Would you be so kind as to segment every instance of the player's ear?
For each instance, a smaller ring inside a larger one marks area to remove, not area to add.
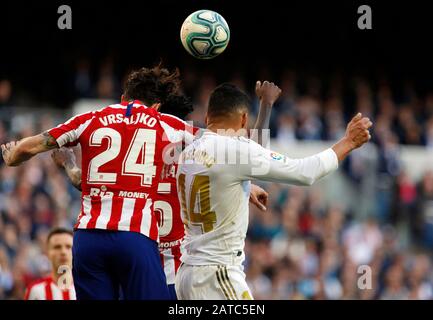
[[[246,112],[242,114],[241,123],[241,128],[246,128],[248,123],[248,112],[247,114]]]

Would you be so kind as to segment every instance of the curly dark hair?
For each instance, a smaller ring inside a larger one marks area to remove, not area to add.
[[[168,113],[184,119],[189,113],[193,111],[193,106],[191,100],[182,93],[181,88],[180,72],[177,68],[172,72],[164,68],[161,63],[151,68],[144,68],[131,72],[128,76],[124,86],[124,98],[127,100],[139,100],[146,104],[151,105],[155,103],[161,103],[161,112]]]

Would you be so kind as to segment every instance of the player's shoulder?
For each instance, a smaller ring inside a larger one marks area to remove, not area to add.
[[[126,107],[120,104],[110,104],[112,105],[108,105],[98,108],[97,106],[94,110],[90,110],[82,113],[76,114],[67,122],[75,121],[84,122],[93,118],[108,115],[106,114],[114,113],[119,110],[123,109],[123,111]]]
[[[159,113],[161,122],[162,122],[175,129],[182,130],[186,128],[187,126],[191,126],[189,123],[184,120],[180,119],[180,118],[170,114],[164,113]]]
[[[30,283],[28,286],[29,288],[35,286],[48,284],[47,283],[52,283],[52,279],[49,275],[48,277],[44,277],[39,279],[37,279],[31,282]]]
[[[125,110],[128,107],[124,105],[119,103],[117,103],[113,104],[107,105],[93,111],[94,114],[104,114],[117,112]]]
[[[37,296],[44,293],[45,291],[45,286],[51,282],[51,278],[47,277],[43,278],[32,281],[27,287],[26,289],[25,300],[27,300],[30,298]]]
[[[238,148],[246,148],[244,147],[252,148],[256,148],[261,146],[256,142],[253,140],[243,136],[230,136],[226,138],[229,142],[231,146]]]

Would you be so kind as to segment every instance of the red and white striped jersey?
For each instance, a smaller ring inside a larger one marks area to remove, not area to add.
[[[181,242],[184,236],[184,226],[181,218],[180,205],[177,194],[176,179],[174,175],[173,183],[171,175],[177,171],[177,164],[165,165],[163,171],[163,182],[160,183],[158,187],[158,192],[154,206],[155,213],[159,214],[160,228],[159,227],[160,239],[159,247],[161,260],[167,280],[167,284],[174,284],[174,279],[177,271],[181,263],[181,253],[180,248]]]
[[[163,248],[165,247],[161,246],[167,243],[160,242],[160,255],[161,261],[167,281],[168,286],[175,283],[175,277],[180,266],[181,262],[181,243],[182,239],[179,239],[175,244],[171,244],[171,246],[167,248]]]
[[[160,226],[159,230],[160,236],[160,241],[159,246],[161,259],[167,280],[167,284],[174,284],[177,271],[181,263],[181,242],[184,236],[184,228],[178,196],[176,179],[178,156],[182,149],[182,145],[178,144],[172,144],[170,148],[177,150],[168,150],[167,154],[171,158],[164,165],[162,172],[161,182],[159,183],[154,208],[159,215]],[[161,114],[161,121],[164,126],[168,126],[177,130],[184,130],[186,125],[187,131],[193,134],[185,137],[184,144],[190,144],[189,139],[193,136],[197,136],[200,129],[189,125],[178,118],[168,114]]]
[[[158,242],[159,237],[158,226],[159,218],[154,209],[154,202],[157,198],[157,190],[161,177],[163,165],[163,155],[172,144],[181,143],[190,135],[187,140],[192,140],[193,134],[193,129],[180,119],[158,113],[155,109],[147,107],[138,101],[133,101],[108,106],[100,110],[81,114],[48,131],[56,140],[59,146],[72,146],[80,143],[82,151],[82,209],[74,228],[81,229],[104,229],[139,232]]]
[[[73,285],[68,289],[63,290],[57,286],[57,284],[53,281],[52,277],[49,277],[36,281],[29,285],[26,291],[25,295],[24,300],[76,300],[76,294],[75,289]]]

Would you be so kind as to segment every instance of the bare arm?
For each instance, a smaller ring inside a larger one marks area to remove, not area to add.
[[[25,138],[17,142],[14,141],[1,145],[2,155],[6,165],[11,166],[18,166],[23,162],[28,160],[34,156],[39,153],[45,152],[58,147],[56,140],[46,131],[38,135],[33,136]]]
[[[348,123],[345,136],[332,147],[333,151],[336,153],[339,162],[343,161],[348,155],[352,151],[358,148],[370,140],[371,136],[368,130],[372,127],[372,123],[369,118],[365,117],[363,118],[361,113],[359,113]]]
[[[253,137],[253,140],[265,147],[269,140],[269,136],[266,136],[267,132],[266,130],[269,129],[270,118],[273,104],[279,97],[281,93],[281,90],[278,86],[271,82],[265,81],[262,83],[259,81],[257,81],[255,90],[256,94],[260,101],[260,106],[258,116],[254,127],[257,137]]]
[[[82,169],[77,166],[76,161],[75,155],[71,149],[67,148],[62,148],[53,151],[51,155],[53,160],[59,168],[64,169],[68,177],[75,188],[81,191],[81,179]]]

